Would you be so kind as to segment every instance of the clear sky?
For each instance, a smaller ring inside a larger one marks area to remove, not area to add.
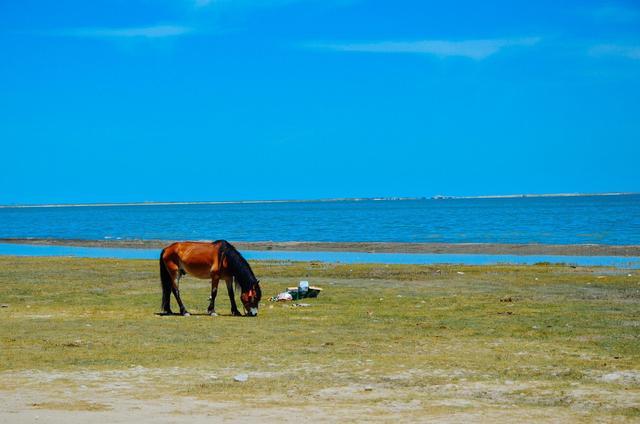
[[[283,0],[1,0],[0,5],[0,204],[20,203],[215,200],[503,194],[516,193],[640,191],[640,4],[636,2],[567,1]]]

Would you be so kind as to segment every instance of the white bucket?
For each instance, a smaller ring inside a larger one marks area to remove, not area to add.
[[[305,293],[307,292],[309,288],[309,284],[308,281],[300,281],[298,288],[300,293]]]

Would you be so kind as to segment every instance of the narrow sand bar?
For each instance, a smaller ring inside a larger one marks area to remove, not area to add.
[[[640,256],[640,245],[613,245],[579,244],[562,245],[546,244],[512,244],[490,243],[413,243],[391,242],[286,242],[262,241],[250,242],[240,241],[231,241],[241,250],[268,251],[311,251],[344,252],[399,253],[463,254],[546,255],[595,256],[620,256],[627,257]],[[93,247],[124,248],[161,248],[176,240],[89,240],[67,239],[23,238],[0,238],[0,243]]]

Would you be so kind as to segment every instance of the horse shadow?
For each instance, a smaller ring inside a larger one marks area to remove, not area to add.
[[[157,312],[153,315],[164,317],[169,316],[173,316],[182,317],[181,313],[175,312],[170,313],[162,312]],[[210,316],[210,314],[208,313],[190,313],[190,316]],[[234,317],[234,315],[230,313],[228,314],[218,313],[217,317]]]

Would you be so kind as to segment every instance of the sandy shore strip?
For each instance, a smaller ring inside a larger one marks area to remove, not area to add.
[[[532,255],[604,256],[612,256],[633,257],[640,256],[640,245],[617,245],[573,244],[567,245],[545,244],[460,243],[414,243],[392,242],[292,242],[256,241],[258,242],[231,241],[239,250],[268,251],[310,251],[343,252],[392,253],[459,254]],[[32,238],[0,238],[0,243],[64,246],[117,248],[137,248],[146,249],[161,248],[177,240],[90,240],[68,239]]]

